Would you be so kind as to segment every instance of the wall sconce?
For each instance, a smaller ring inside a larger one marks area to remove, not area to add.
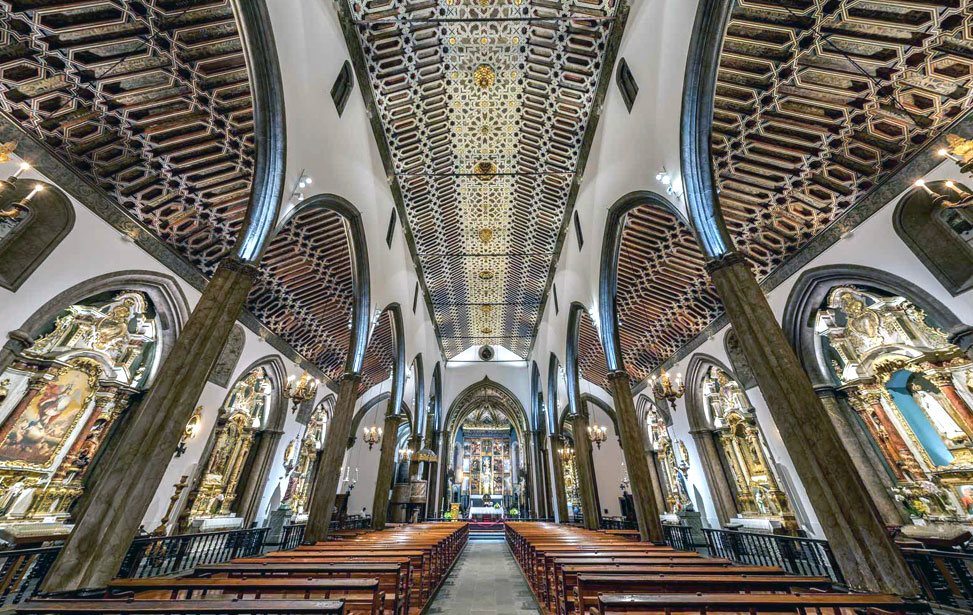
[[[664,166],[657,174],[655,177],[656,181],[660,182],[663,186],[667,195],[674,196],[678,199],[681,199],[682,193],[676,190],[674,186],[674,181],[672,176]]]
[[[958,208],[973,206],[973,194],[951,180],[944,182],[945,191],[937,191],[930,188],[923,179],[919,179],[914,182],[914,186],[922,189],[932,197],[933,204],[946,208]]]
[[[382,428],[373,425],[369,427],[367,425],[363,430],[363,439],[368,445],[369,450],[372,450],[373,446],[381,442],[382,436]]]
[[[44,184],[36,183],[29,193],[18,201],[12,201],[3,203],[0,207],[0,218],[15,218],[27,211],[27,205],[38,193],[42,192],[45,188]],[[20,175],[31,168],[30,164],[26,162],[22,162],[15,173],[5,181],[0,181],[0,192],[4,191],[8,188],[15,189]],[[14,195],[10,195],[11,200]]]
[[[408,447],[404,449],[400,449],[399,453],[398,462],[404,462],[411,461],[414,451]]]
[[[599,450],[602,442],[606,441],[607,437],[607,431],[605,427],[596,424],[588,426],[588,437],[591,442],[597,445]]]
[[[297,179],[287,200],[289,206],[293,207],[297,203],[302,202],[305,198],[304,190],[313,183],[313,178],[302,169],[298,179]]]
[[[571,460],[574,456],[574,449],[570,447],[562,447],[557,451],[562,460],[566,462]]]
[[[184,429],[183,435],[176,448],[175,457],[179,457],[187,451],[186,442],[196,437],[201,428],[201,416],[203,408],[200,404],[194,411],[193,415],[191,416]]]

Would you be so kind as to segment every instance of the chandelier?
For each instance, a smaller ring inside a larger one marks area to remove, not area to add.
[[[363,439],[368,445],[369,450],[372,450],[373,446],[381,442],[382,436],[382,429],[374,425],[364,427],[363,432]]]
[[[292,400],[296,407],[314,397],[320,382],[318,379],[312,379],[308,372],[305,371],[296,383],[293,375],[288,376],[288,382],[285,388],[284,393],[285,397]]]
[[[660,397],[665,399],[670,403],[682,397],[685,392],[685,387],[681,374],[677,374],[674,381],[671,379],[666,371],[662,371],[661,375],[657,380],[656,376],[652,376],[650,380],[650,385],[657,398]]]
[[[558,453],[561,459],[566,462],[574,458],[574,450],[572,447],[568,447],[564,446],[559,449]]]
[[[411,461],[414,451],[408,447],[404,449],[400,449],[398,457],[398,462],[404,462]]]
[[[596,424],[587,426],[588,436],[589,440],[600,449],[602,442],[606,441],[607,437],[607,429],[603,426]]]

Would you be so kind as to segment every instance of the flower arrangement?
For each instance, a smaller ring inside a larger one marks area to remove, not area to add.
[[[509,515],[513,517],[515,517],[519,516],[519,510],[515,507],[513,507],[509,509]]]

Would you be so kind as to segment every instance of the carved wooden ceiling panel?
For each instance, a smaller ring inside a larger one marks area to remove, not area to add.
[[[612,26],[616,0],[541,1],[439,0],[422,4],[400,0],[367,0],[349,3],[368,73],[389,154],[445,354],[449,359],[474,344],[497,343],[525,358],[530,348],[571,192]]]
[[[129,212],[208,275],[212,273],[220,259],[230,251],[246,212],[253,162],[253,132],[252,101],[242,45],[229,0],[0,0],[0,109],[110,195]]]
[[[588,312],[582,312],[579,330],[578,361],[578,371],[580,378],[610,391],[607,375],[607,362],[603,347],[601,343],[599,334]]]
[[[362,370],[362,377],[359,387],[359,396],[374,386],[381,383],[390,378],[395,354],[391,313],[387,311],[380,316],[378,323],[374,327],[367,345]]]
[[[248,202],[254,153],[252,99],[242,44],[229,0],[0,0],[0,110],[96,185],[156,235],[208,276],[231,250],[244,220]],[[339,374],[348,345],[351,277],[350,253],[343,223],[333,214],[304,213],[273,241],[247,307],[269,328],[332,378]]]
[[[343,372],[349,345],[354,296],[352,254],[348,226],[343,217],[332,211],[309,207],[292,216],[270,243],[261,263],[260,274],[248,297],[247,306],[263,324],[279,335],[304,357],[322,369],[329,378],[336,380]]]
[[[739,249],[749,258],[759,278],[767,275],[917,151],[973,106],[973,3],[969,0],[791,0],[787,2],[740,0],[729,23],[720,64],[713,134],[714,160],[723,214]]]
[[[654,205],[644,204],[629,210],[624,219],[618,261],[616,303],[618,315],[618,331],[625,369],[636,382],[644,380],[652,371],[704,328],[722,312],[722,305],[704,268],[704,261],[696,240],[689,228],[669,210]]]

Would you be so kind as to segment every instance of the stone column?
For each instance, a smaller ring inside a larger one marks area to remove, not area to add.
[[[338,382],[339,390],[332,417],[327,432],[308,506],[308,518],[305,534],[305,542],[313,543],[326,540],[333,514],[340,477],[342,462],[349,439],[355,437],[351,432],[361,374],[348,372],[343,374]]]
[[[532,500],[531,515],[535,518],[543,518],[547,516],[543,494],[544,484],[543,477],[542,458],[540,448],[540,439],[539,434],[536,430],[530,431],[530,443],[528,451],[529,455],[529,462],[532,472],[532,481],[533,483],[531,492]]]
[[[373,502],[372,517],[373,529],[380,530],[384,529],[387,521],[390,492],[395,466],[395,461],[394,457],[399,424],[405,417],[393,413],[393,409],[389,405],[384,422],[380,461],[378,468]]]
[[[702,469],[711,493],[714,503],[718,520],[721,525],[725,525],[739,514],[733,492],[722,466],[719,453],[712,432],[704,429],[690,431],[695,443],[701,461]]]
[[[550,466],[548,461],[549,453],[543,445],[543,440],[539,439],[539,455],[542,466],[541,470],[542,476],[542,499],[544,503],[545,518],[554,518],[554,510],[552,490],[551,471]]]
[[[589,423],[587,414],[580,414],[570,418],[573,431],[578,485],[582,511],[584,516],[584,527],[596,531],[600,525],[600,516],[595,489],[594,472],[591,450],[591,443],[589,439],[587,430]]]
[[[737,332],[741,348],[751,367],[759,387],[847,582],[852,589],[895,593],[904,596],[917,596],[918,588],[901,554],[891,539],[879,513],[821,402],[818,398],[746,261],[737,253],[729,253],[719,260],[708,263],[707,267],[733,329]]]
[[[413,456],[409,461],[409,482],[412,482],[418,479],[418,477],[420,462],[416,460],[414,454],[420,450],[422,446],[422,440],[420,436],[411,436],[408,441],[408,446],[413,450]]]
[[[205,290],[171,351],[161,365],[153,385],[133,414],[110,457],[101,460],[104,468],[91,490],[89,504],[43,582],[42,591],[53,592],[103,588],[115,575],[155,494],[216,361],[244,304],[258,271],[257,267],[229,256],[223,260]]]
[[[426,517],[438,517],[439,500],[437,492],[438,490],[439,468],[445,461],[443,456],[439,450],[438,440],[439,438],[438,432],[434,432],[427,445],[429,449],[437,453],[437,463],[427,463],[428,470],[427,475],[428,479],[427,490]]]
[[[622,370],[609,374],[613,400],[618,420],[622,449],[628,473],[641,540],[662,543],[664,539],[652,476],[647,463],[645,447],[631,390],[628,374]]]
[[[553,507],[553,515],[557,523],[566,523],[569,519],[566,492],[564,478],[564,471],[559,450],[563,445],[562,440],[556,435],[548,435],[549,449],[549,454],[552,468],[551,485],[553,494],[555,501]]]
[[[646,456],[646,463],[650,476],[651,483],[653,488],[651,493],[654,497],[657,514],[657,519],[666,510],[664,489],[659,476],[657,454],[655,451],[650,451]]]
[[[851,424],[849,420],[857,420],[848,415],[845,405],[839,400],[833,387],[816,387],[815,391],[851,458],[864,484],[880,513],[885,524],[889,526],[898,526],[903,524],[904,520],[901,512],[894,502],[890,492],[891,480],[887,470],[873,447],[857,435],[864,433]]]

